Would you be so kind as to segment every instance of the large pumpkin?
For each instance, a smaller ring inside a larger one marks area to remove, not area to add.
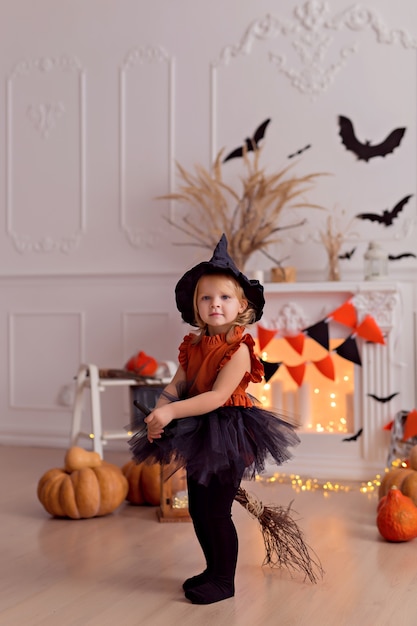
[[[128,482],[128,492],[126,498],[131,504],[140,505],[147,504],[157,506],[160,504],[161,489],[161,468],[160,464],[137,463],[133,460],[129,460],[121,469]]]
[[[115,465],[97,459],[96,453],[89,453],[85,451],[80,455],[81,448],[73,447],[66,453],[65,468],[55,468],[46,472],[39,481],[37,491],[38,498],[48,513],[56,517],[67,517],[73,519],[83,519],[106,515],[113,512],[125,500],[128,489],[127,480],[119,468]]]

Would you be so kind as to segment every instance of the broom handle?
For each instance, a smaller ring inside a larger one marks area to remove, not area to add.
[[[138,401],[134,399],[133,404],[146,416],[148,416],[151,412],[151,410],[147,407],[143,405]]]

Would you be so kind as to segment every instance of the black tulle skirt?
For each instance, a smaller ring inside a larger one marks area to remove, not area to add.
[[[128,442],[134,458],[137,462],[162,463],[171,466],[172,473],[182,467],[186,468],[188,476],[202,484],[207,485],[214,474],[220,478],[224,477],[227,482],[233,481],[237,486],[242,478],[248,480],[263,472],[267,462],[273,462],[279,465],[293,457],[289,449],[297,445],[300,441],[293,426],[282,419],[273,412],[254,406],[249,408],[239,407],[222,407],[204,415],[173,420],[164,430],[163,436],[151,443],[147,439],[146,423],[141,426]]]

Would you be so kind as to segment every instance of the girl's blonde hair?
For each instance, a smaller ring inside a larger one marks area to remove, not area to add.
[[[208,274],[211,276],[219,277],[227,279],[233,284],[237,298],[240,301],[246,302],[247,306],[245,310],[237,316],[236,320],[232,323],[232,329],[236,326],[246,326],[252,324],[256,321],[256,312],[255,308],[246,296],[244,290],[235,278],[227,273],[217,272]],[[198,312],[197,299],[198,289],[201,278],[208,275],[204,274],[199,280],[196,285],[193,296],[193,307],[195,322],[200,331],[197,335],[194,343],[198,343],[206,331],[207,326],[200,317]]]

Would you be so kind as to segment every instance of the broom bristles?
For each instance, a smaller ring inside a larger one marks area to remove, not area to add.
[[[264,506],[261,501],[252,495],[247,493],[245,489],[239,488],[235,500],[241,504],[253,516],[257,518],[260,524],[266,551],[266,555],[263,564],[273,567],[284,567],[291,572],[298,571],[304,573],[304,579],[308,578],[313,583],[318,583],[318,578],[322,578],[324,572],[319,559],[315,553],[304,540],[303,533],[291,515],[291,502],[288,507],[276,506]]]

